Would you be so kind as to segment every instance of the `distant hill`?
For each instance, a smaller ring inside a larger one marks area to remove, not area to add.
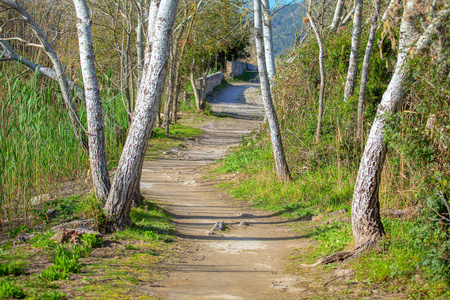
[[[302,26],[302,20],[306,13],[303,10],[300,4],[294,3],[282,9],[276,13],[272,21],[273,29],[273,35],[274,51],[276,56],[282,54],[284,54],[285,50],[289,50],[293,46],[295,39],[295,34],[300,33]]]

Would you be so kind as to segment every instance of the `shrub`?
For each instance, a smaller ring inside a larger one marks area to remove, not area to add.
[[[20,299],[25,298],[25,294],[22,288],[20,287],[15,286],[12,282],[4,281],[0,281],[0,299],[9,299],[7,298]]]

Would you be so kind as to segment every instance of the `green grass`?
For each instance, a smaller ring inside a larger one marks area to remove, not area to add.
[[[320,223],[328,218],[327,213],[347,208],[350,212],[355,172],[351,167],[338,167],[333,163],[317,165],[293,173],[293,180],[289,183],[280,182],[276,176],[270,145],[259,140],[237,148],[235,152],[218,162],[209,175],[220,181],[222,174],[236,174],[235,180],[218,183],[233,197],[252,202],[259,208],[275,212],[289,219],[305,220],[305,217],[318,216],[318,221],[312,224],[303,222],[293,225],[309,238],[316,241],[308,251],[302,251],[292,257],[295,263],[313,263],[319,258],[341,251],[354,249],[350,223],[334,221],[327,225]],[[450,244],[447,240],[448,233],[443,226],[437,226],[428,220],[433,215],[424,208],[419,217],[408,220],[383,219],[386,233],[376,248],[349,265],[356,270],[356,280],[362,284],[377,285],[388,291],[407,293],[412,298],[447,298],[450,294],[448,287]],[[349,213],[343,217],[351,217]]]
[[[256,79],[257,81],[259,75],[258,72],[252,72],[244,71],[243,74],[242,74],[231,79],[227,79],[227,81],[231,83],[233,82],[237,82],[242,81],[249,82],[253,81],[256,82]]]
[[[284,215],[293,218],[299,218],[322,210],[322,207],[326,207],[325,211],[332,211],[344,208],[349,208],[353,190],[351,176],[347,170],[340,170],[341,174],[338,176],[338,170],[332,166],[308,171],[294,177],[293,181],[288,184],[279,181],[275,173],[271,150],[268,145],[250,143],[219,162],[216,172],[220,174],[237,172],[247,174],[237,182],[226,182],[220,186],[226,188],[233,197],[251,201],[259,207],[273,211],[285,211]]]
[[[146,155],[148,160],[159,156],[173,148],[184,147],[183,143],[187,138],[191,138],[196,137],[202,134],[204,132],[200,129],[196,128],[182,124],[178,123],[170,125],[169,136],[165,133],[163,128],[154,128],[154,132],[151,140],[150,140]]]
[[[15,285],[11,282],[2,280],[1,282],[0,280],[0,299],[20,299],[25,298],[25,294],[22,288]]]
[[[142,207],[132,208],[131,216],[133,223],[130,227],[124,230],[115,232],[113,236],[118,239],[137,240],[145,242],[172,242],[174,239],[175,230],[173,224],[169,223],[172,217],[162,209],[153,203],[149,202],[145,202]]]

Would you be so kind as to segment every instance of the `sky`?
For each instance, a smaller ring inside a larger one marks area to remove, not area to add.
[[[292,1],[284,0],[269,0],[269,3],[271,8],[275,6],[277,4],[285,4],[290,2]]]

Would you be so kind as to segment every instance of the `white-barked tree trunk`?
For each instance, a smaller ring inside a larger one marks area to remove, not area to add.
[[[100,203],[104,203],[108,196],[110,187],[110,181],[107,168],[102,106],[95,67],[90,15],[85,0],[73,0],[74,5],[77,17],[77,29],[79,44],[80,61],[85,93],[88,132],[89,150],[90,165],[94,190],[96,196]]]
[[[144,62],[144,69],[140,85],[138,91],[137,104],[133,114],[128,136],[118,165],[116,173],[104,211],[115,229],[119,229],[124,228],[131,224],[130,213],[134,192],[145,155],[152,130],[159,108],[166,70],[166,65],[170,50],[171,33],[177,11],[178,0],[161,0],[155,25],[155,31],[152,46],[151,56],[147,46]]]
[[[363,0],[355,0],[355,4],[353,12],[353,27],[352,34],[351,49],[349,63],[349,69],[348,69],[344,92],[344,101],[347,102],[349,98],[353,95],[356,82],[357,78],[360,41],[362,29],[361,24],[362,26]]]
[[[263,39],[262,23],[261,4],[261,0],[254,0],[254,23],[255,28],[254,30],[257,54],[258,64],[261,86],[263,102],[269,126],[271,137],[272,146],[277,173],[279,178],[284,181],[289,181],[291,177],[286,160],[282,143],[280,130],[276,113],[272,99],[269,80],[267,72]]]

